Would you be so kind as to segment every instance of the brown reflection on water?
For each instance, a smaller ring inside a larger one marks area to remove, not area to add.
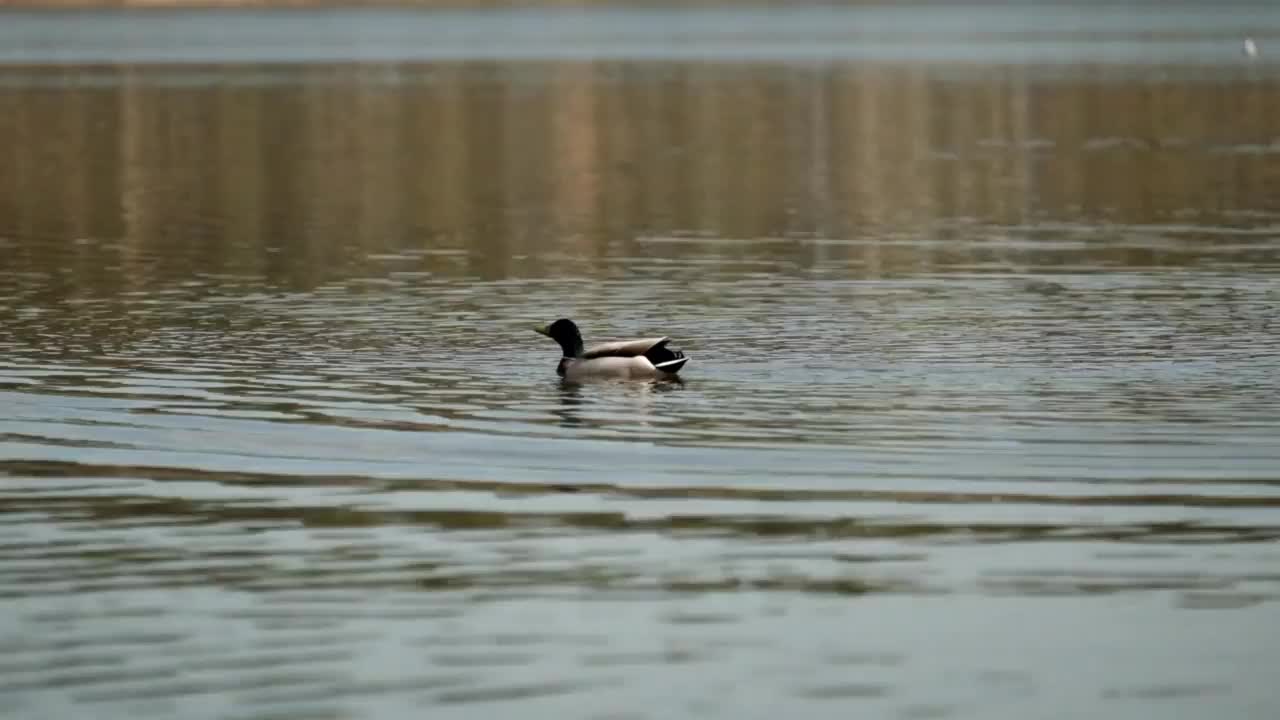
[[[278,68],[131,68],[27,69],[1,89],[0,229],[9,270],[52,273],[47,291],[57,297],[116,292],[155,280],[204,273],[257,276],[307,289],[335,277],[381,275],[389,269],[487,277],[554,273],[562,256],[648,255],[637,236],[814,237],[875,240],[860,245],[784,244],[762,250],[802,264],[845,253],[868,275],[969,264],[972,251],[892,247],[896,238],[986,239],[974,226],[1033,236],[1026,224],[1052,222],[1120,227],[1179,224],[1245,227],[1280,209],[1279,79],[1263,75],[1082,72],[1064,78],[1007,66],[940,73],[936,67],[883,64],[812,66],[692,64],[544,63]],[[1095,250],[1102,265],[1186,263],[1188,256],[1127,247]]]

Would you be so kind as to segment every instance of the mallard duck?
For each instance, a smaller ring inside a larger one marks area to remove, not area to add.
[[[550,324],[536,327],[536,331],[553,339],[562,347],[563,355],[557,367],[557,374],[569,381],[597,378],[630,379],[675,379],[678,372],[688,361],[683,352],[667,347],[669,337],[659,337],[609,342],[585,348],[578,326],[571,320],[562,318]]]

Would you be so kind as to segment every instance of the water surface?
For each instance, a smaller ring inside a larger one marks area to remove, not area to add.
[[[732,56],[691,62],[655,39],[679,22],[720,42],[703,15],[649,13],[638,26],[585,17],[581,49],[606,47],[612,28],[662,59],[551,51],[530,60],[366,56],[322,13],[272,16],[264,37],[297,18],[289,46],[315,55],[264,56],[215,33],[189,53],[163,42],[251,16],[181,14],[175,34],[149,36],[161,62],[111,38],[134,31],[118,16],[9,16],[0,24],[0,708],[16,717],[1274,717],[1280,597],[1280,86],[1267,64],[1239,57],[1236,22],[1263,38],[1278,27],[1261,5],[1254,16],[1184,9],[1117,26],[1107,40],[1142,60],[1011,60],[1000,47],[958,39],[964,15],[878,10],[877,23],[947,34],[961,52],[859,60],[853,51],[795,62],[739,42]],[[558,349],[529,328],[560,316],[576,317],[590,339],[669,333],[693,357],[682,384],[563,386],[554,375]],[[558,16],[522,12],[510,36],[468,15],[445,19],[501,41],[551,31]],[[818,33],[812,13],[782,14],[768,32]],[[984,31],[1035,48],[1014,14]],[[15,26],[53,34],[41,48],[13,40]],[[427,28],[430,15],[367,16]],[[1211,46],[1213,56],[1183,54],[1182,37]]]
[[[265,8],[155,8],[130,12],[9,10],[0,29],[0,61],[49,64],[109,62],[384,62],[474,60],[597,60],[868,61],[1025,64],[1220,64],[1239,58],[1245,37],[1254,37],[1263,49],[1280,37],[1280,9],[1271,3],[1242,0],[1203,2],[1014,2],[925,3],[865,3],[738,8],[712,2],[681,9],[623,6],[441,9],[430,11],[390,8],[330,8],[306,12]],[[1273,63],[1263,51],[1254,62]]]

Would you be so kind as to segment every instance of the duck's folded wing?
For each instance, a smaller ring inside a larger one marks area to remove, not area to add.
[[[651,338],[617,341],[598,344],[587,348],[582,355],[583,359],[606,357],[636,357],[644,355],[654,349],[665,345],[670,337],[656,337]]]

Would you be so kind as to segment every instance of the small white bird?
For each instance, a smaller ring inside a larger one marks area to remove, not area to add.
[[[667,347],[668,337],[663,337],[618,341],[595,345],[585,349],[579,329],[572,320],[562,318],[548,325],[536,327],[536,331],[553,339],[562,347],[563,355],[557,367],[557,374],[569,381],[602,379],[675,380],[678,372],[689,360],[682,351]]]
[[[1243,45],[1243,54],[1250,59],[1258,57],[1259,51],[1256,42],[1250,37],[1245,37]]]

